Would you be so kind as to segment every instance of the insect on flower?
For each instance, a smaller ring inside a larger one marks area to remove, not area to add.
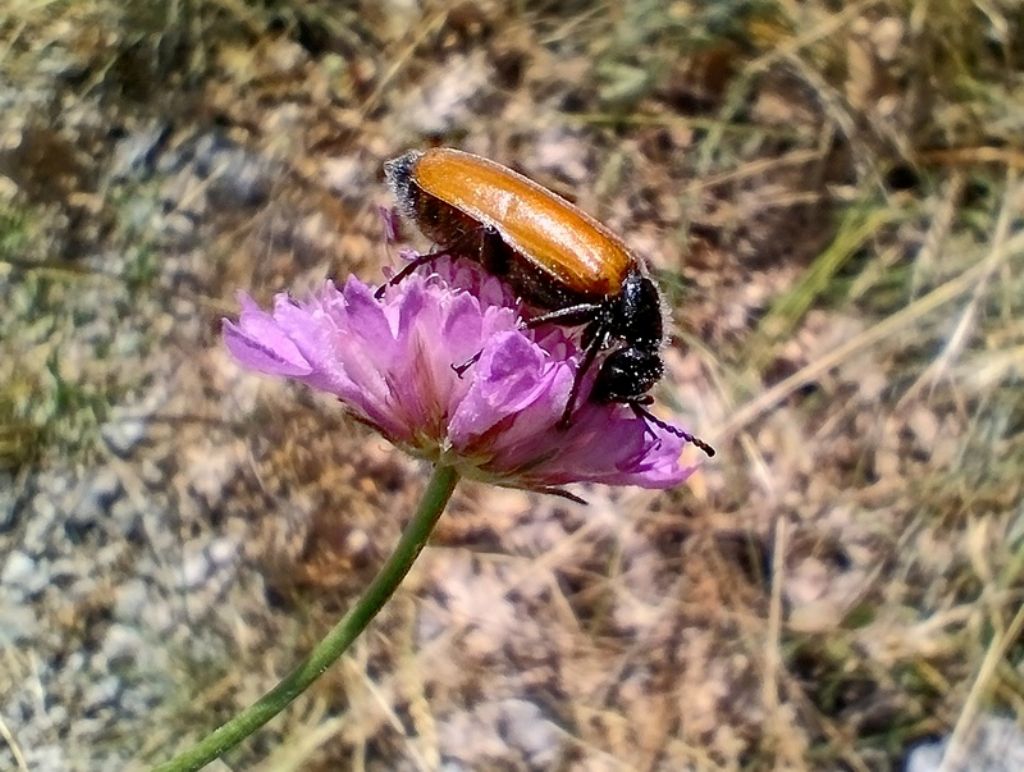
[[[644,263],[617,235],[560,196],[508,168],[477,156],[445,147],[423,151],[411,151],[385,164],[385,174],[401,211],[442,248],[414,259],[377,291],[377,297],[422,266],[448,253],[468,257],[510,284],[524,302],[544,312],[525,321],[529,329],[548,323],[584,327],[581,340],[583,352],[560,423],[565,428],[571,423],[587,373],[602,352],[610,351],[600,364],[590,392],[590,401],[626,404],[642,418],[698,446],[710,456],[716,451],[707,443],[657,418],[647,408],[654,401],[649,392],[664,373],[660,351],[665,339],[660,294]],[[477,361],[475,356],[459,369]]]
[[[243,294],[240,318],[224,321],[224,341],[236,360],[249,369],[302,382],[312,389],[336,396],[352,416],[413,456],[456,468],[462,477],[575,498],[560,487],[572,483],[598,483],[662,489],[681,484],[697,467],[681,462],[683,439],[673,426],[667,430],[609,404],[588,400],[579,406],[570,427],[557,428],[581,352],[563,328],[523,329],[519,306],[510,287],[473,261],[443,258],[409,276],[381,300],[374,300],[373,288],[350,275],[340,288],[329,281],[310,297],[299,299],[281,293],[267,312]],[[467,377],[459,377],[450,366],[481,349],[483,353]]]

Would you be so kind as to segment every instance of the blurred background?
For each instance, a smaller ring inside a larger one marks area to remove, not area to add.
[[[668,492],[575,487],[590,505],[464,483],[412,575],[370,631],[313,689],[225,760],[235,770],[422,770],[939,769],[1023,769],[1024,429],[1024,10],[1013,0],[498,2],[48,1],[0,2],[0,769],[77,770],[142,768],[189,744],[271,687],[344,612],[390,549],[422,490],[427,471],[305,389],[240,372],[219,343],[220,318],[238,313],[235,293],[305,292],[329,276],[377,280],[396,252],[384,244],[378,208],[390,204],[380,165],[406,149],[444,143],[484,155],[526,173],[599,217],[652,262],[675,322],[658,411],[690,427],[720,451],[687,485]]]

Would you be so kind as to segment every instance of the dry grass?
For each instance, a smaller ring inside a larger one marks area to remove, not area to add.
[[[792,2],[430,3],[106,3],[82,3],[6,2],[0,8],[1,103],[0,221],[0,301],[7,303],[0,370],[0,466],[17,489],[64,458],[96,466],[95,427],[144,380],[132,370],[155,350],[187,368],[216,354],[215,322],[240,286],[259,295],[354,271],[372,277],[383,259],[375,206],[386,202],[378,165],[407,147],[442,140],[513,163],[602,217],[651,258],[673,303],[677,328],[660,400],[720,450],[685,489],[665,493],[588,491],[589,508],[467,485],[404,591],[354,653],[291,711],[230,758],[241,769],[435,769],[446,759],[475,768],[655,769],[898,768],[915,743],[951,734],[947,769],[961,768],[975,722],[992,713],[1024,721],[1020,632],[1024,619],[1024,221],[1023,11],[1012,1]],[[139,756],[151,761],[256,695],[334,620],[387,548],[419,485],[415,469],[341,423],[324,427],[310,401],[272,390],[244,410],[203,383],[194,394],[196,414],[225,412],[228,435],[182,434],[175,455],[215,435],[241,444],[249,465],[234,490],[254,583],[238,591],[204,659],[178,638],[168,642],[167,703],[114,735],[125,737],[158,720]],[[154,153],[168,158],[195,138],[217,133],[270,168],[270,187],[242,204],[227,199],[218,170],[176,186],[157,161],[142,180],[114,176],[120,139],[156,126],[168,128]],[[82,286],[111,306],[110,325],[142,332],[138,346],[83,352],[69,295]],[[217,502],[181,513],[175,539],[220,535],[227,526]],[[0,735],[19,768],[31,752],[0,710]],[[179,215],[201,243],[170,239]],[[289,420],[269,429],[264,419],[287,409]],[[82,366],[61,374],[74,351]],[[265,582],[277,602],[257,597]]]

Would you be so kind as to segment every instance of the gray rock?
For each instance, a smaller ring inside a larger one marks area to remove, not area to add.
[[[204,550],[193,548],[186,549],[178,577],[179,581],[179,587],[183,589],[192,589],[201,585],[207,578],[211,569],[209,557]]]
[[[149,599],[145,582],[141,579],[131,579],[121,584],[115,592],[114,611],[115,618],[127,621],[137,621],[141,616],[144,607]]]
[[[95,525],[97,521],[108,517],[113,503],[123,491],[121,482],[114,470],[108,467],[99,469],[94,475],[82,481],[77,493],[64,509],[67,513],[66,525],[70,525],[75,533],[69,531],[69,535],[74,539],[77,533]]]
[[[18,603],[9,606],[0,596],[0,646],[12,645],[20,640],[33,638],[38,633],[38,624],[36,616],[31,606]],[[1,585],[0,590],[6,589],[6,585]]]
[[[522,750],[529,760],[530,764],[545,768],[552,763],[558,754],[561,742],[561,736],[557,729],[550,721],[546,720],[540,708],[532,702],[519,699],[506,699],[501,705],[506,738],[509,742]]]
[[[83,698],[85,710],[95,710],[102,706],[115,703],[121,688],[121,681],[116,675],[109,675],[91,684],[85,692]]]
[[[59,727],[66,723],[68,719],[67,709],[63,705],[57,704],[51,707],[47,712],[48,722],[50,726]]]
[[[226,565],[234,560],[238,553],[238,546],[236,540],[225,537],[216,540],[210,545],[208,553],[209,557],[213,564],[219,567]]]
[[[139,623],[144,628],[156,635],[164,635],[170,632],[175,626],[177,620],[174,607],[166,603],[146,604],[141,611]]]
[[[116,623],[111,625],[107,632],[102,645],[102,653],[108,662],[113,663],[117,660],[136,660],[143,646],[143,639],[136,629],[120,623]]]
[[[980,718],[960,749],[949,756],[950,736],[937,741],[919,744],[912,749],[907,757],[906,772],[936,772],[941,769],[948,772],[1018,772],[1024,768],[1024,733],[1011,718],[990,715]]]
[[[16,549],[8,557],[4,565],[0,580],[5,586],[18,587],[24,590],[35,584],[34,578],[37,574],[36,562],[27,554]]]
[[[127,497],[116,500],[110,510],[109,515],[116,524],[119,531],[124,535],[128,535],[133,531],[138,518],[138,513],[134,505]]]
[[[188,213],[174,211],[167,214],[161,220],[160,228],[163,238],[163,243],[167,248],[180,252],[184,252],[194,248],[199,244],[200,234],[195,217]]]
[[[62,748],[58,745],[34,745],[24,748],[27,765],[30,770],[40,770],[40,772],[54,772],[61,770],[80,768],[69,764],[69,759]]]
[[[111,177],[115,179],[144,176],[152,171],[156,157],[171,131],[168,125],[160,124],[141,131],[130,134],[117,143],[115,147],[110,170]]]
[[[195,151],[195,168],[200,177],[210,177],[208,196],[212,205],[219,208],[233,209],[256,207],[266,203],[273,183],[268,163],[263,159],[221,134],[208,134],[197,141]]]
[[[58,514],[56,506],[49,493],[38,493],[33,499],[24,516],[25,529],[22,538],[21,548],[30,555],[37,555],[43,553],[53,540],[50,536],[50,532],[56,523]]]
[[[125,458],[145,439],[146,431],[146,424],[144,420],[137,418],[122,418],[105,423],[99,432],[109,449],[120,457]]]
[[[17,521],[18,498],[15,494],[13,476],[5,473],[0,473],[0,534],[7,532],[15,526]]]
[[[77,557],[59,557],[53,560],[49,565],[47,573],[49,580],[55,582],[60,581],[69,583],[75,580],[81,580],[89,583],[89,590],[83,589],[82,594],[95,588],[95,580],[87,574],[83,576],[82,566]]]
[[[155,462],[150,459],[144,459],[139,468],[141,477],[144,483],[150,486],[154,486],[164,482],[165,478],[165,474]]]

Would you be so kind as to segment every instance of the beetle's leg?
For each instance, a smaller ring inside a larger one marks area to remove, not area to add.
[[[490,225],[484,225],[479,229],[480,237],[478,260],[488,271],[495,273],[499,271],[502,265],[502,249],[504,245],[496,228]],[[461,380],[467,370],[475,364],[482,356],[483,348],[461,364],[450,364],[451,368]]]
[[[452,363],[450,366],[460,379],[462,379],[466,371],[481,358],[483,351],[482,349],[464,362],[458,365]]]
[[[449,245],[445,247],[417,257],[411,261],[392,277],[375,291],[374,295],[375,299],[381,299],[388,287],[398,284],[422,266],[429,264],[442,256],[458,256],[461,250],[468,248],[478,236],[479,232],[487,229],[474,228],[473,230],[460,234],[458,238]]]
[[[479,227],[478,262],[491,274],[497,276],[504,276],[509,272],[507,246],[502,239],[497,228],[492,225],[483,225]]]
[[[715,449],[704,441],[660,419],[647,409],[646,406],[652,404],[654,398],[649,395],[645,396],[627,403],[637,417],[645,420],[694,445],[706,453],[709,457],[713,457],[716,453]]]
[[[564,324],[583,324],[591,321],[596,314],[602,309],[602,305],[593,303],[582,303],[552,311],[524,320],[526,329],[531,329],[549,322],[560,322]]]
[[[565,429],[569,427],[584,376],[593,364],[598,354],[606,344],[608,334],[603,330],[596,334],[585,350],[584,355],[576,372],[565,410],[558,424],[560,428]]]
[[[402,281],[418,269],[423,266],[431,263],[442,256],[449,254],[449,250],[438,250],[417,257],[411,261],[375,291],[374,297],[379,300],[383,297],[388,287],[396,285]]]
[[[602,338],[601,351],[609,346],[611,335],[611,321],[607,315],[599,311],[583,330],[581,337],[581,348],[588,349],[595,339]]]

